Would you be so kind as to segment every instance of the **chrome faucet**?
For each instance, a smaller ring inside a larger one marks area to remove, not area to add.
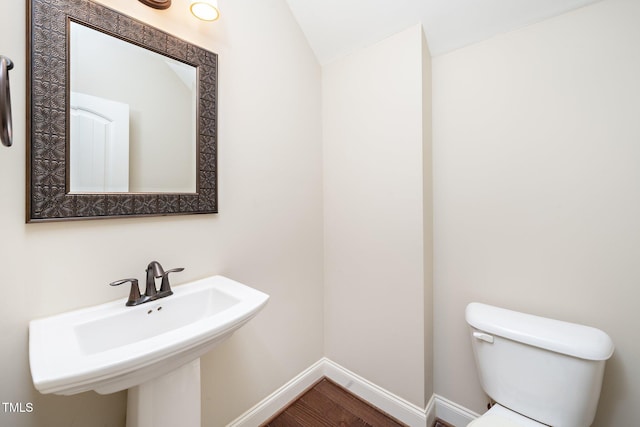
[[[118,280],[109,284],[115,286],[130,282],[131,284],[131,290],[126,305],[133,306],[141,304],[171,295],[173,294],[169,281],[169,273],[180,272],[185,268],[176,268],[165,271],[159,262],[153,261],[148,264],[146,271],[146,283],[145,294],[141,296],[137,279],[133,278]],[[161,286],[158,292],[156,284],[156,278],[161,278]]]

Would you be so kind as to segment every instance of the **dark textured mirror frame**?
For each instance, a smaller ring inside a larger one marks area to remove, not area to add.
[[[205,213],[217,213],[217,55],[90,0],[27,0],[28,15],[27,90],[27,126],[29,138],[27,145],[27,222],[79,219],[173,215]],[[198,123],[197,164],[198,173],[196,193],[112,193],[68,194],[67,161],[69,125],[68,62],[68,45],[70,21],[74,21],[121,39],[197,67],[199,104],[197,108]]]

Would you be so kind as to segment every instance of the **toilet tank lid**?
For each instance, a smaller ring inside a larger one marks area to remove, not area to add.
[[[532,315],[475,302],[469,304],[466,309],[466,320],[469,325],[484,332],[526,344],[575,357],[588,360],[608,360],[614,352],[614,346],[611,339],[604,331],[591,327]]]

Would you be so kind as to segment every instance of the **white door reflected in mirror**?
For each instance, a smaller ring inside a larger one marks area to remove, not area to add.
[[[129,105],[77,92],[72,92],[70,98],[71,119],[70,140],[70,192],[129,192]]]
[[[69,166],[70,167],[70,192],[195,193],[197,182],[197,112],[198,106],[197,69],[193,66],[71,21],[70,32],[69,90],[71,95]],[[112,121],[112,112],[97,111],[94,107],[79,110],[73,106],[76,94],[128,106],[126,137],[120,131],[124,126]]]

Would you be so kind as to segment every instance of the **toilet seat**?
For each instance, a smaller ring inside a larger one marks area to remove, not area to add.
[[[522,425],[510,420],[493,414],[484,415],[477,419],[471,422],[467,427],[521,427]]]
[[[491,409],[479,418],[471,422],[467,427],[547,427],[547,426],[510,410],[496,403]]]

